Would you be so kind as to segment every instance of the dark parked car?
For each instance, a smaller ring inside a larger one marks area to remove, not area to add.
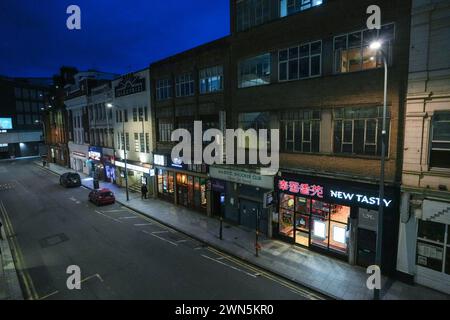
[[[115,197],[113,192],[108,189],[104,188],[106,189],[92,190],[89,195],[89,200],[98,206],[99,205],[114,204],[115,202]]]
[[[81,179],[79,174],[77,173],[65,173],[60,176],[60,185],[64,186],[65,187],[80,187],[81,185]]]

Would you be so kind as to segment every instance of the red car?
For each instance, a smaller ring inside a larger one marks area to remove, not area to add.
[[[89,196],[89,200],[98,206],[99,205],[114,204],[115,202],[115,198],[114,194],[111,190],[104,188],[105,189],[94,190],[90,192]]]

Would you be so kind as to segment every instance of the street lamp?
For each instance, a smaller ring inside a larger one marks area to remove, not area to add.
[[[128,179],[127,160],[127,155],[125,141],[125,123],[126,122],[122,121],[123,129],[122,133],[124,137],[123,142],[124,159],[125,169],[125,175],[126,193],[126,198],[128,202],[129,200]],[[108,103],[107,102],[106,107],[110,108],[117,107],[117,105],[113,105],[112,103]]]
[[[387,131],[386,127],[387,109],[387,90],[388,70],[388,66],[385,52],[383,52],[382,47],[382,41],[377,40],[370,43],[370,49],[377,53],[381,55],[383,61],[384,67],[384,92],[383,113],[381,141],[381,167],[379,187],[379,199],[378,222],[378,228],[376,244],[376,255],[375,262],[381,271],[382,249],[383,221],[384,205],[384,194],[385,166],[386,145]],[[374,299],[379,301],[380,297],[380,290],[376,288],[374,290]]]

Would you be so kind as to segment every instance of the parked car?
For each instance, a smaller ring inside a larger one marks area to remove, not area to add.
[[[79,174],[78,173],[74,173],[68,172],[69,173],[65,173],[60,176],[60,185],[64,186],[65,187],[80,187],[81,185],[81,179]]]
[[[114,194],[111,190],[104,188],[105,189],[93,190],[89,193],[89,200],[98,206],[100,205],[113,204],[115,203],[115,198]]]

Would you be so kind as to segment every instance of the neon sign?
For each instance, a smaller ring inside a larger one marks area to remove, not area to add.
[[[324,194],[324,190],[323,186],[316,185],[312,185],[305,183],[301,183],[294,181],[280,180],[278,186],[279,190],[284,191],[288,191],[292,193],[297,193],[302,195],[311,196],[315,196],[319,198],[323,198]]]

